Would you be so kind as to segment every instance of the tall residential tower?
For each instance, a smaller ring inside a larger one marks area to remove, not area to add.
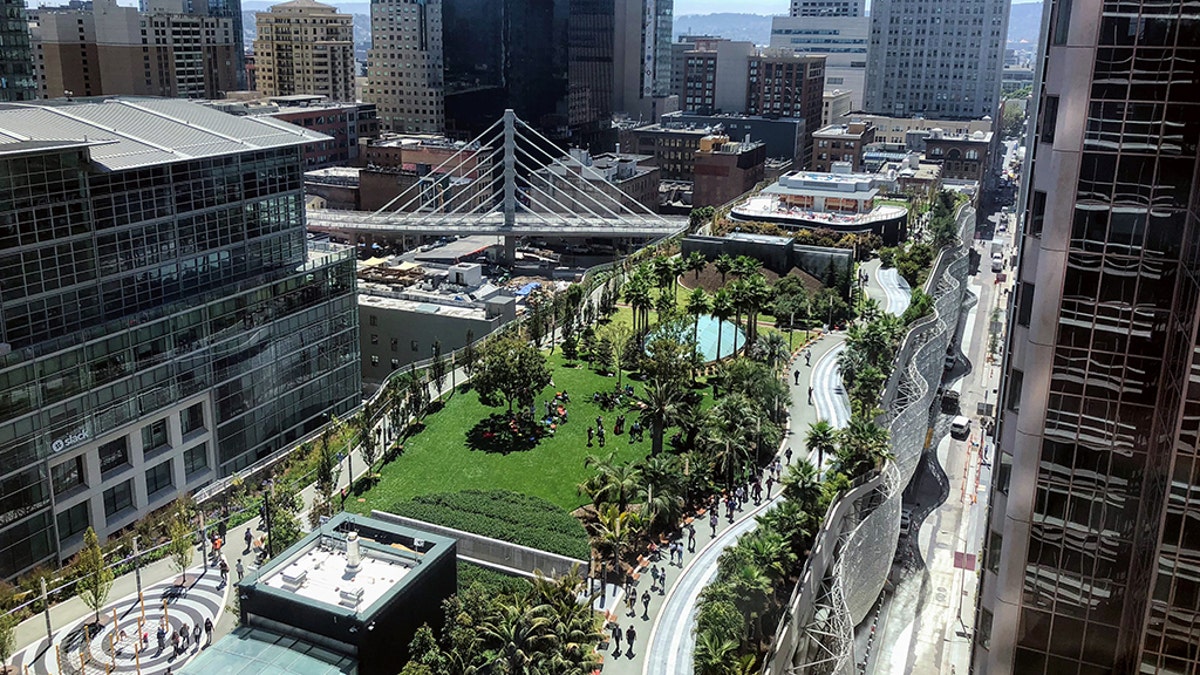
[[[1121,3],[1108,0],[1053,0],[1046,4],[1022,199],[1023,224],[999,407],[998,440],[975,641],[974,672],[992,675],[1200,674],[1200,320],[1200,152],[1200,16],[1182,3]]]
[[[367,58],[367,87],[363,95],[364,101],[376,104],[382,129],[399,132],[441,132],[444,127],[442,1],[436,0],[371,0],[372,45]],[[490,36],[478,35],[479,39],[490,39]]]
[[[920,115],[941,119],[974,119],[997,114],[1010,0],[874,0],[871,7],[869,52],[864,103],[868,112],[901,117]]]
[[[311,0],[291,0],[271,7],[270,11],[257,13],[257,38],[254,42],[257,90],[266,96],[321,95],[333,101],[353,101],[355,69],[352,15],[338,12],[335,7]]]

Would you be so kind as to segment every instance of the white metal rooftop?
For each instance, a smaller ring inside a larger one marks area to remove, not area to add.
[[[347,572],[347,551],[343,548],[327,545],[322,541],[311,546],[286,566],[273,570],[260,580],[262,584],[330,605],[360,612],[371,606],[412,571],[413,567],[399,558],[382,559],[363,547],[360,569],[354,573]]]
[[[0,105],[0,152],[8,145],[36,141],[63,141],[97,143],[89,150],[92,161],[102,169],[117,171],[264,149],[294,146],[316,141],[329,140],[327,136],[268,117],[235,116],[186,100],[122,97],[102,100],[38,103],[12,103]]]

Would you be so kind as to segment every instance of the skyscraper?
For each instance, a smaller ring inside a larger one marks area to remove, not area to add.
[[[826,62],[824,86],[826,91],[838,90],[851,92],[851,107],[855,110],[862,110],[866,79],[869,37],[871,18],[860,15],[834,15],[798,16],[774,16],[770,45],[771,49],[788,49],[800,55],[826,55]]]
[[[443,91],[443,3],[439,0],[371,0],[372,45],[367,58],[367,86],[363,96],[365,102],[376,103],[381,124],[384,130],[414,132],[440,132],[445,125]],[[479,34],[478,39],[487,40],[494,36]]]
[[[271,7],[270,11],[257,13],[257,38],[254,42],[254,49],[258,90],[267,96],[279,96],[305,94],[326,96],[333,101],[353,101],[355,69],[352,15],[338,12],[335,7],[311,0],[292,0]]]
[[[456,0],[443,6],[446,128],[457,136],[474,136],[496,121],[506,108],[513,108],[518,116],[554,140],[585,145],[608,133],[612,110],[614,27],[614,8],[612,0]]]
[[[1195,674],[1200,671],[1200,367],[1200,211],[1197,207],[1200,130],[1200,18],[1185,5],[1055,0],[1046,3],[1043,33],[1022,198],[1023,224],[1015,292],[1009,304],[1009,335],[999,400],[998,439],[974,650],[975,672],[994,674]]]
[[[920,114],[929,117],[952,119],[980,118],[997,112],[1010,0],[876,0],[872,3],[865,100],[867,112],[904,117]]]
[[[860,17],[865,16],[865,0],[791,0],[790,17],[822,17],[837,16]]]
[[[237,117],[179,99],[111,99],[101,102],[0,106],[0,423],[0,578],[11,578],[39,564],[54,564],[77,549],[89,525],[103,538],[181,495],[286,447],[334,415],[352,410],[361,398],[353,251],[306,249],[301,160],[302,144],[321,137],[298,127],[254,117]]]
[[[29,27],[25,16],[25,3],[21,0],[0,0],[0,10],[4,11],[0,19],[0,43],[5,47],[0,54],[0,102],[24,101],[36,98],[36,85],[33,72],[33,58],[30,43]]]
[[[650,123],[657,122],[660,116],[679,108],[677,99],[673,105],[666,100],[670,94],[673,0],[617,0],[615,8],[614,89],[613,109]]]

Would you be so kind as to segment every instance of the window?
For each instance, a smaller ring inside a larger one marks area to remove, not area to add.
[[[1006,405],[1008,409],[1015,412],[1019,411],[1020,407],[1021,390],[1023,382],[1023,371],[1018,369],[1013,369],[1009,378]]]
[[[128,464],[129,460],[126,439],[124,436],[113,441],[106,443],[99,448],[99,452],[100,470],[102,474],[106,473],[112,470]]]
[[[184,410],[181,416],[181,426],[183,435],[187,435],[193,432],[204,428],[204,424],[203,403],[198,403]]]
[[[64,541],[77,534],[84,531],[90,524],[90,517],[88,507],[89,502],[84,501],[57,515],[58,528],[60,541]]]
[[[61,464],[56,465],[51,468],[52,480],[54,494],[58,495],[80,486],[86,486],[85,477],[86,477],[83,460],[83,456],[78,456]]]
[[[399,359],[393,358],[390,361],[390,365],[392,370],[397,370],[400,366]]]
[[[379,341],[379,335],[374,333],[370,335],[370,343],[373,345],[378,345]]]
[[[106,518],[111,519],[125,510],[133,507],[133,497],[132,480],[128,480],[121,484],[105,491],[103,496]]]
[[[1055,4],[1055,15],[1053,21],[1053,35],[1052,44],[1057,45],[1065,45],[1069,34],[1070,18],[1072,8],[1072,4],[1071,0],[1059,0]]]
[[[380,357],[377,355],[372,355],[371,358],[371,365],[374,366],[378,366],[380,362]]]
[[[168,437],[167,422],[165,418],[142,428],[142,438],[143,452],[148,453],[164,446],[168,445]]]
[[[1047,193],[1043,191],[1036,190],[1033,192],[1030,212],[1029,235],[1040,238],[1043,230],[1046,205]]]
[[[375,315],[368,315],[369,321],[369,325],[373,327],[374,327],[378,325],[377,316]]]
[[[147,495],[154,495],[163,490],[173,486],[173,481],[172,460],[168,460],[153,467],[146,472],[146,489]]]
[[[1042,108],[1041,120],[1039,138],[1041,143],[1053,143],[1056,129],[1059,96],[1045,96]]]
[[[1034,289],[1034,284],[1026,282],[1022,282],[1019,292],[1018,301],[1017,324],[1025,327],[1029,326],[1032,313]]]
[[[206,470],[208,467],[207,443],[202,443],[184,452],[184,461],[185,475],[190,476],[200,471]]]

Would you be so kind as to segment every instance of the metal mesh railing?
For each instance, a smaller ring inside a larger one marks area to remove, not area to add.
[[[969,262],[968,245],[973,236],[974,210],[964,206],[957,215],[961,238],[959,245],[941,250],[924,290],[934,298],[934,314],[916,324],[907,334],[897,355],[897,367],[889,378],[882,401],[893,457],[878,475],[842,494],[830,508],[802,576],[794,591],[763,668],[764,675],[783,675],[791,673],[838,674],[854,672],[854,628],[866,617],[885,585],[898,544],[902,494],[915,472],[929,437],[930,412],[943,371],[944,357],[955,335],[962,308]]]

